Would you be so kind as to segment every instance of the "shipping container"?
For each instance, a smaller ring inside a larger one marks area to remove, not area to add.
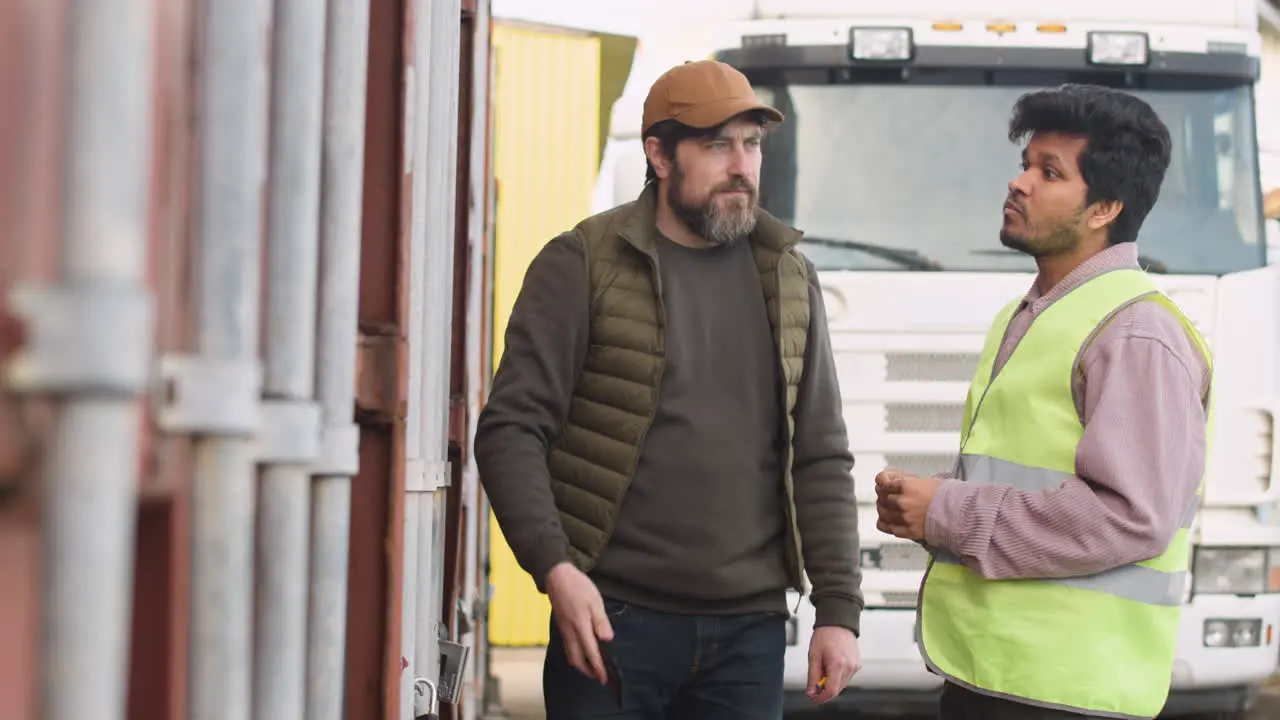
[[[484,712],[488,513],[468,450],[488,371],[492,220],[489,0],[178,0],[0,3],[0,400],[0,716],[8,720],[243,720],[477,718]]]
[[[548,241],[592,214],[592,203],[611,111],[625,84],[636,45],[635,38],[515,20],[496,18],[493,25],[494,111],[493,165],[497,191],[493,269],[493,371],[501,356],[506,325],[529,263]],[[489,513],[490,569],[493,594],[490,610],[489,642],[502,646],[545,646],[549,630],[550,603],[516,561],[494,517]]]

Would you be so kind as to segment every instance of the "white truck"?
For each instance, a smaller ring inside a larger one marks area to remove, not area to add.
[[[886,465],[926,475],[951,469],[955,460],[964,398],[988,325],[1001,305],[1025,292],[1035,275],[1031,260],[1001,247],[997,237],[1007,182],[1019,171],[1019,148],[1007,140],[1007,124],[1014,101],[1027,90],[1073,81],[1123,87],[1151,103],[1171,129],[1175,147],[1159,201],[1139,238],[1144,263],[1209,340],[1216,357],[1216,418],[1207,493],[1193,532],[1193,579],[1187,590],[1166,715],[1243,719],[1263,682],[1277,670],[1280,615],[1280,528],[1271,518],[1280,496],[1280,454],[1276,447],[1280,282],[1267,262],[1258,168],[1254,97],[1261,48],[1254,0],[992,0],[957,3],[940,0],[756,0],[725,11],[737,15],[686,33],[683,46],[643,39],[631,83],[618,105],[603,164],[598,208],[634,198],[644,180],[638,104],[657,72],[680,61],[712,56],[738,67],[788,120],[764,144],[761,204],[808,235],[801,250],[816,263],[822,279],[855,462],[865,607],[861,639],[864,668],[835,704],[875,712],[931,711],[942,681],[926,670],[914,639],[917,596],[928,557],[922,548],[876,531],[873,478]],[[812,606],[805,600],[794,619],[785,668],[789,710],[803,712]]]

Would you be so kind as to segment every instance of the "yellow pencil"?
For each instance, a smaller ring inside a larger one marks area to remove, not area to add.
[[[824,688],[827,683],[828,679],[826,676],[821,677],[816,686],[816,691],[820,691]]]

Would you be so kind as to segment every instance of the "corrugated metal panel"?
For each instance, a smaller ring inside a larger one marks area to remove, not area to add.
[[[598,168],[600,49],[598,38],[575,31],[527,27],[499,22],[494,27],[495,100],[494,170],[497,186],[493,322],[493,358],[501,358],[506,323],[530,261],[545,243],[589,214]],[[489,641],[496,645],[541,645],[547,641],[549,604],[516,562],[495,521],[491,521],[490,573],[494,594],[490,610]]]
[[[0,3],[0,106],[17,110],[0,114],[0,420],[0,719],[59,720],[89,715],[102,720],[259,717],[412,719],[397,712],[402,663],[400,595],[404,516],[404,412],[425,399],[405,395],[408,290],[428,282],[423,264],[407,267],[411,196],[432,188],[444,219],[455,206],[453,168],[473,155],[452,114],[476,114],[487,131],[489,92],[458,91],[472,76],[431,80],[449,114],[434,118],[431,142],[444,162],[404,167],[406,125],[426,147],[425,112],[403,113],[415,38],[404,22],[433,7],[434,25],[432,74],[457,73],[459,5],[488,18],[488,0],[372,2],[365,0],[283,4],[251,0],[228,3],[52,0],[33,4]],[[439,710],[442,720],[482,705],[480,683],[466,682],[460,702]],[[460,262],[434,266],[433,286],[467,289]],[[450,595],[420,626],[432,636],[453,605]],[[436,655],[413,679],[438,680],[442,672]],[[482,162],[473,171],[482,199],[490,173]],[[451,246],[452,234],[428,227],[437,244]],[[278,72],[294,81],[259,93]],[[442,596],[438,570],[423,595]],[[110,361],[76,364],[97,349]],[[449,394],[431,401],[444,416]]]
[[[0,365],[6,365],[22,344],[22,326],[8,300],[15,284],[43,277],[58,246],[56,209],[52,202],[60,181],[57,170],[63,164],[57,137],[60,131],[58,79],[63,75],[67,54],[65,38],[57,31],[67,12],[62,3],[0,3],[0,108],[0,181]],[[6,393],[0,393],[0,577],[0,672],[0,717],[27,720],[37,716],[40,667],[36,660],[42,608],[40,514],[33,463],[38,459],[36,449],[45,443],[43,424],[29,425],[31,414]]]

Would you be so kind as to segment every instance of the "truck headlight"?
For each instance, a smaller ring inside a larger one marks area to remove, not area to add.
[[[1244,647],[1258,647],[1261,643],[1261,632],[1262,620],[1256,619],[1211,619],[1204,622],[1203,643],[1206,647],[1221,648]]]
[[[1087,34],[1088,51],[1088,60],[1092,65],[1147,65],[1149,60],[1149,41],[1147,33],[1135,32],[1091,32]]]
[[[1273,588],[1268,587],[1269,564],[1268,551],[1263,548],[1208,548],[1202,547],[1197,549],[1193,569],[1193,589],[1195,593],[1249,595],[1264,593]]]
[[[913,36],[911,28],[855,28],[850,29],[849,51],[851,59],[869,61],[905,61],[913,58]]]

